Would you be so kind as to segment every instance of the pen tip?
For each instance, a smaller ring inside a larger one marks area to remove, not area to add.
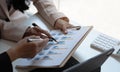
[[[33,26],[38,26],[36,23],[32,23]]]

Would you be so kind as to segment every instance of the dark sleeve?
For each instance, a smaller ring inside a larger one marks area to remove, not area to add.
[[[0,55],[0,71],[5,72],[13,72],[12,65],[11,61],[7,53],[5,52],[1,54]]]

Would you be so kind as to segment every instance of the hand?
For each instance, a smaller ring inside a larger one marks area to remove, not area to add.
[[[40,38],[52,38],[52,37],[49,33],[48,31],[44,30],[41,28],[34,23],[32,23],[36,25],[37,26],[31,27],[29,27],[26,31],[24,35],[24,37],[30,36],[33,35],[40,36]]]
[[[11,61],[13,61],[18,58],[31,58],[35,56],[36,54],[44,48],[49,40],[48,38],[42,39],[41,40],[39,36],[29,36],[31,37],[27,37],[19,41],[16,45],[17,46],[13,46],[15,47],[9,49],[7,52],[10,57]],[[27,42],[27,39],[39,39],[39,40],[31,42]]]
[[[64,20],[60,19],[58,19],[55,24],[55,28],[58,29],[59,29],[65,34],[69,33],[68,32],[67,29],[71,28],[75,28],[77,27],[70,24],[70,23]],[[80,25],[79,28],[80,30]]]

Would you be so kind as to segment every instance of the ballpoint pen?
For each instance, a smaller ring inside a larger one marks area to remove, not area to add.
[[[42,40],[41,38],[38,39],[30,38],[26,40],[28,41],[26,42],[30,42]],[[54,40],[56,43],[57,41],[53,38],[50,39]],[[50,41],[52,40],[48,40]]]
[[[50,42],[52,40],[56,42],[58,42],[55,38],[51,37],[50,38]],[[37,24],[33,23],[31,24],[34,26],[39,26]]]
[[[70,28],[76,28],[74,29],[78,30],[82,27],[80,26],[74,26]]]

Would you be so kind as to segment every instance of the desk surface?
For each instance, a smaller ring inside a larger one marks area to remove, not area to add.
[[[76,51],[73,56],[78,60],[81,62],[82,62],[94,56],[95,56],[101,52],[97,51],[96,50],[91,48],[90,45],[93,40],[101,33],[93,29],[82,43]],[[101,72],[120,72],[120,68],[119,70],[120,64],[120,58],[117,59],[112,57],[109,57],[107,60],[102,66]]]
[[[75,57],[78,61],[83,62],[88,59],[94,56],[95,56],[101,52],[99,52],[91,48],[90,47],[90,43],[94,40],[96,36],[100,34],[101,33],[93,29],[88,35],[82,43],[78,48],[74,54],[73,57]],[[112,57],[109,57],[108,59],[102,66],[101,72],[120,72],[120,68],[119,70],[120,64],[120,59],[116,59]],[[14,43],[9,41],[3,40],[1,38],[0,43],[0,47],[1,45],[0,52],[2,52],[6,50],[12,46],[16,44]],[[39,25],[43,27],[41,28],[44,28],[48,30],[48,27],[45,26],[44,23],[39,20],[37,16],[34,15],[32,19],[35,19],[31,21],[34,22],[38,24],[41,24]],[[17,63],[18,63],[20,59],[17,59],[17,60],[13,62],[13,68],[14,72],[28,72],[29,69],[16,69],[15,67]]]

